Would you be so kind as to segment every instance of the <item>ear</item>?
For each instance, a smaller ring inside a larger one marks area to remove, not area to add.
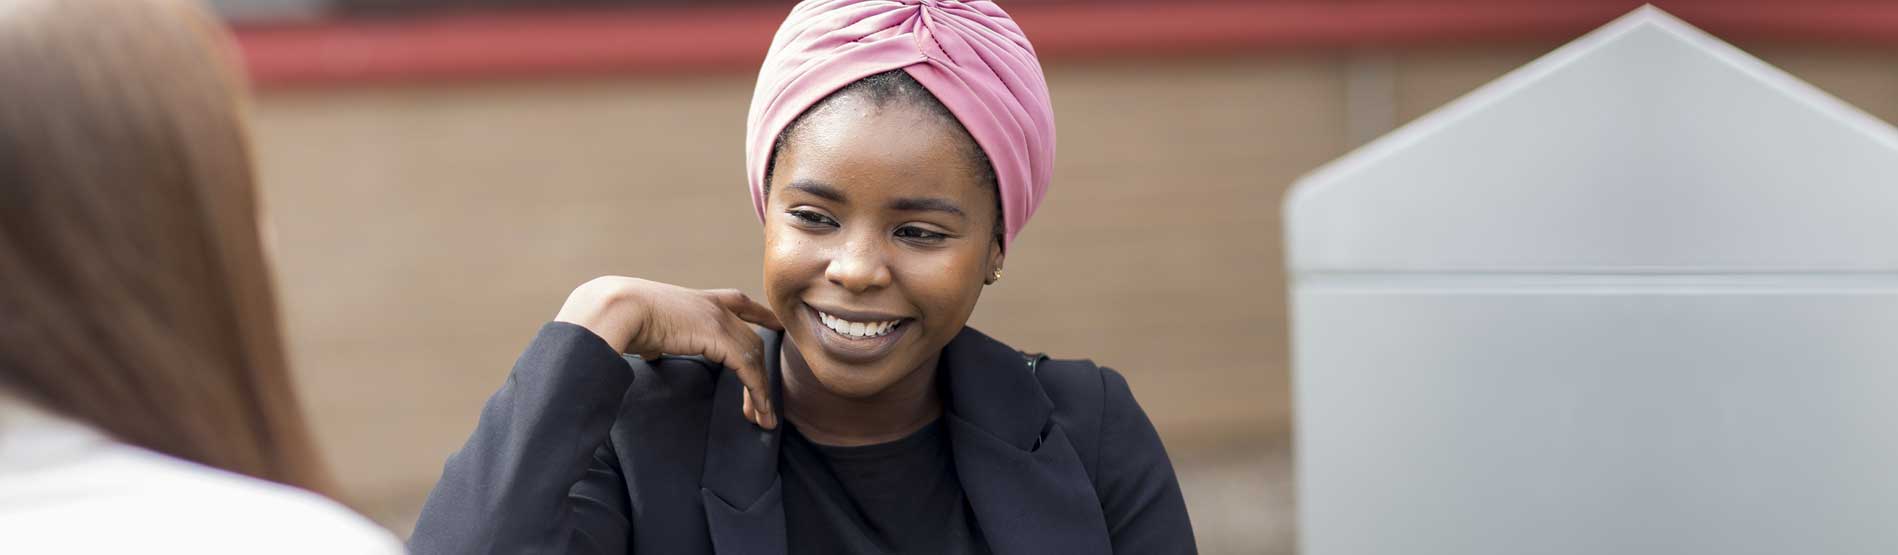
[[[995,273],[1003,267],[1005,256],[1001,238],[998,236],[991,242],[985,268],[984,277],[985,284],[993,284],[995,281],[994,277]]]

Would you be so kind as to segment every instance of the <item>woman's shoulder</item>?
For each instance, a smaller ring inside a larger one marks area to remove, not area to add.
[[[978,353],[977,359],[994,364],[1013,364],[1017,359],[1023,364],[1014,367],[1031,373],[1043,391],[1053,403],[1057,414],[1098,418],[1103,411],[1113,412],[1138,409],[1126,380],[1118,371],[1085,358],[1055,358],[1042,353],[1021,350],[970,327],[966,327],[951,345],[959,345],[963,353]]]
[[[1088,359],[1060,359],[1025,353],[1027,365],[1052,406],[1051,419],[1062,428],[1091,478],[1099,485],[1118,479],[1122,473],[1120,467],[1103,462],[1103,453],[1113,453],[1118,457],[1157,456],[1164,460],[1165,452],[1150,421],[1134,397],[1127,381],[1119,372]]]
[[[55,464],[11,471],[0,478],[0,527],[0,539],[10,547],[41,546],[49,550],[87,552],[183,550],[200,553],[402,553],[402,545],[391,533],[339,504],[314,493],[197,464],[105,439],[74,457]]]
[[[1061,359],[1029,354],[1024,357],[1033,363],[1030,367],[1044,391],[1055,404],[1057,412],[1084,412],[1096,417],[1100,414],[1140,410],[1126,379],[1115,369],[1097,364],[1092,359]]]

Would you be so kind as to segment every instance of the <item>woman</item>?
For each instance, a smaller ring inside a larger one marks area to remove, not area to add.
[[[184,1],[14,0],[0,5],[0,500],[0,552],[397,553],[402,547],[390,534],[315,492],[330,491],[290,387],[257,226],[250,159],[239,104],[241,83],[223,55],[227,44],[216,20]]]
[[[517,363],[506,385],[490,399],[472,439],[448,463],[410,542],[417,552],[762,553],[1192,553],[1193,538],[1177,483],[1157,435],[1118,374],[1090,363],[1030,357],[964,326],[984,286],[999,281],[1008,247],[1041,200],[1052,175],[1053,119],[1040,67],[1019,28],[993,2],[826,0],[800,3],[778,33],[760,76],[749,120],[749,174],[764,233],[764,304],[731,290],[698,291],[628,278],[600,278],[578,287]]]

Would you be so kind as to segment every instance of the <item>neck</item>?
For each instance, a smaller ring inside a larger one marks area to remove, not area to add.
[[[835,446],[859,446],[891,442],[908,436],[940,417],[942,413],[941,396],[936,378],[939,356],[932,356],[888,388],[870,396],[859,398],[838,395],[821,384],[788,336],[780,350],[783,385],[783,416],[798,428],[799,432],[814,443]]]

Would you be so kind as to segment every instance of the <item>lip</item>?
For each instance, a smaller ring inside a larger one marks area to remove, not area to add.
[[[849,364],[864,364],[874,362],[888,355],[902,339],[909,336],[914,319],[885,313],[822,308],[807,304],[802,312],[821,349],[834,360]],[[900,320],[897,329],[888,334],[871,338],[855,338],[843,335],[823,325],[819,311],[848,320],[862,322]]]

